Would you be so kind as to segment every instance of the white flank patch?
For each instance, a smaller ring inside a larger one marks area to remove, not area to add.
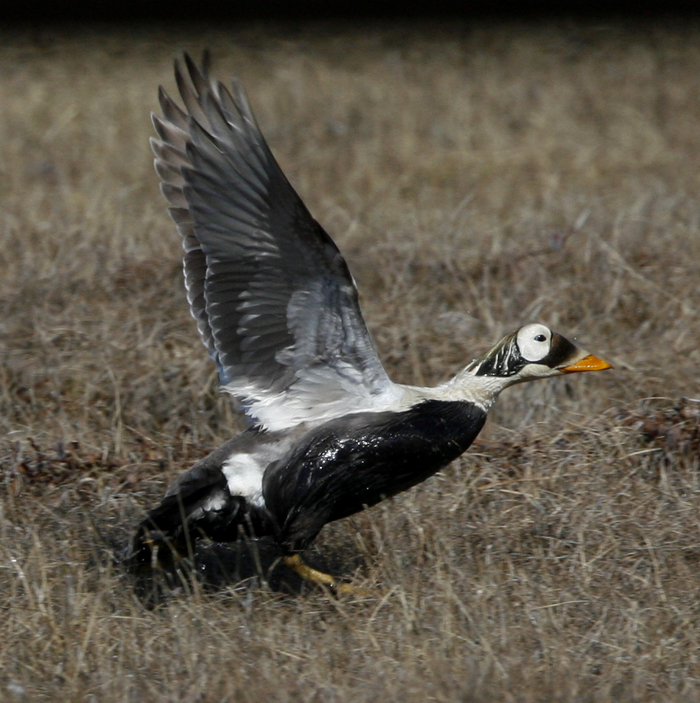
[[[264,507],[264,500],[262,494],[262,480],[264,469],[252,454],[234,454],[222,465],[222,471],[226,478],[229,491],[232,496],[240,496],[256,507]]]

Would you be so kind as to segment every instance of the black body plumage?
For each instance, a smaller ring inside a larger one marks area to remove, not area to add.
[[[403,412],[363,413],[330,421],[305,436],[286,457],[268,468],[263,478],[263,491],[268,512],[273,522],[276,540],[290,550],[302,549],[314,539],[324,524],[346,517],[417,485],[459,456],[471,445],[485,422],[486,412],[470,402],[427,400]]]
[[[229,493],[222,467],[230,456],[248,451],[264,443],[275,444],[280,433],[269,433],[251,428],[231,440],[186,472],[171,487],[161,504],[149,513],[140,528],[136,543],[148,532],[169,535],[170,542],[181,550],[201,536],[223,542],[234,541],[243,533],[255,538],[271,537],[287,552],[302,550],[315,538],[325,524],[351,515],[419,484],[462,454],[476,438],[486,419],[486,412],[470,402],[427,400],[402,412],[361,413],[332,420],[305,434],[280,458],[269,465],[263,475],[264,508],[247,503],[245,499]],[[216,500],[216,508],[202,508]]]

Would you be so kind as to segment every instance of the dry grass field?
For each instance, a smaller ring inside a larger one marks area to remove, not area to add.
[[[409,701],[698,701],[700,688],[700,27],[599,25],[258,28],[9,32],[0,35],[0,682],[2,701],[330,702]],[[438,383],[521,323],[540,320],[613,363],[616,370],[507,389],[477,443],[462,459],[426,483],[361,515],[326,527],[309,557],[366,587],[367,593],[335,598],[313,587],[295,588],[251,578],[238,583],[218,573],[228,552],[202,549],[201,578],[149,610],[139,601],[118,557],[133,528],[172,478],[240,428],[190,319],[180,277],[180,240],[165,213],[148,145],[158,83],[174,90],[171,61],[183,48],[196,54],[209,45],[218,77],[241,76],[274,152],[305,202],[342,248],[359,284],[365,315],[392,378],[407,383]]]

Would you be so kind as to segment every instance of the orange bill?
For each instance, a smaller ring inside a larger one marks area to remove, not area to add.
[[[598,371],[613,368],[611,364],[593,355],[590,354],[582,359],[568,366],[561,368],[560,371],[564,373],[568,373],[590,371]]]

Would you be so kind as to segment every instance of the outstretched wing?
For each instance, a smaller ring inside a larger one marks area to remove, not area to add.
[[[242,401],[249,415],[265,428],[276,430],[385,405],[397,392],[381,364],[361,314],[356,287],[345,262],[336,245],[308,211],[280,169],[260,131],[240,83],[233,81],[233,93],[209,79],[206,56],[201,69],[185,54],[185,70],[175,61],[175,75],[184,111],[160,88],[159,96],[163,117],[152,116],[159,139],[151,139],[162,191],[170,205],[169,212],[183,238],[185,279],[190,307],[205,345],[217,363],[224,388]]]

